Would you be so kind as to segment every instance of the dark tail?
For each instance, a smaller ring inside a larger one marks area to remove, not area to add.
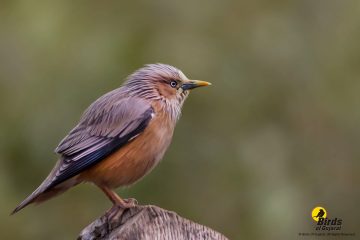
[[[62,193],[71,187],[78,184],[79,183],[76,179],[76,177],[72,178],[69,179],[55,186],[51,186],[52,180],[55,172],[57,171],[60,161],[58,161],[56,165],[49,175],[48,176],[37,189],[24,200],[12,211],[10,215],[12,215],[16,213],[28,205],[32,203],[40,203]]]
[[[10,215],[12,215],[19,211],[28,205],[36,201],[37,198],[44,192],[43,185],[42,183],[35,191],[24,200],[12,211]]]
[[[80,183],[73,178],[53,187],[47,188],[48,183],[46,180],[30,195],[24,200],[12,211],[10,215],[12,215],[16,213],[28,205],[32,203],[36,203],[37,204],[43,202],[64,192],[71,187]]]

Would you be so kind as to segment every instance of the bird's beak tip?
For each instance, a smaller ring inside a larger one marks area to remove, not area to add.
[[[185,90],[187,90],[199,87],[208,86],[213,85],[209,82],[198,80],[189,80],[189,81],[183,84],[182,88]]]
[[[208,86],[213,85],[209,82],[198,80],[191,80],[194,81],[196,85],[200,87],[201,86]]]

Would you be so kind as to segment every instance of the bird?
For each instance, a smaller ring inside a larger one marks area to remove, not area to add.
[[[316,218],[320,218],[324,216],[325,212],[323,209],[320,209],[318,213],[315,217]]]
[[[110,200],[115,207],[126,209],[136,206],[136,202],[121,198],[114,190],[119,187],[132,185],[151,171],[163,157],[171,142],[176,124],[180,116],[183,104],[192,89],[211,85],[211,83],[204,81],[188,79],[182,71],[173,66],[160,63],[146,65],[129,75],[121,86],[105,94],[92,103],[85,111],[77,124],[63,139],[55,149],[58,159],[55,165],[49,174],[36,190],[27,197],[12,211],[11,215],[17,212],[32,203],[40,203],[50,199],[83,182],[92,183],[101,189]]]

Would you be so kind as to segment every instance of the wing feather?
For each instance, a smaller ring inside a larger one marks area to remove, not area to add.
[[[143,132],[152,118],[154,111],[150,104],[144,100],[136,98],[130,98],[126,97],[120,98],[117,94],[110,92],[102,97],[92,104],[84,114],[79,123],[60,143],[54,151],[62,156],[62,161],[48,187],[48,189],[76,175],[99,162],[103,159],[129,142]]]

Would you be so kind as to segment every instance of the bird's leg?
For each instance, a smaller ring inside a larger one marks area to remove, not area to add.
[[[122,208],[124,209],[134,207],[137,203],[138,202],[134,199],[127,199],[125,200],[123,199],[112,190],[110,188],[103,186],[99,186],[99,188],[103,191],[116,207]]]
[[[98,186],[107,196],[112,202],[113,203],[113,207],[107,211],[105,215],[111,224],[115,226],[119,221],[124,211],[125,210],[129,208],[134,207],[137,203],[135,199],[124,200],[108,187],[98,185]]]

